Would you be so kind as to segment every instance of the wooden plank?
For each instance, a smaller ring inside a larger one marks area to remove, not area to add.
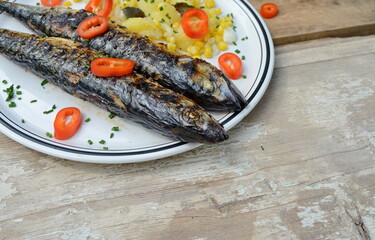
[[[251,114],[230,132],[231,138],[225,143],[214,145],[205,145],[197,149],[180,155],[146,163],[117,165],[95,165],[66,161],[41,154],[20,145],[0,134],[0,239],[343,239],[375,239],[375,77],[374,58],[375,36],[342,39],[328,39],[276,47],[276,67],[272,82],[264,97]]]
[[[289,1],[275,0],[273,2],[279,6],[279,14],[274,18],[265,20],[273,37],[275,45],[278,45],[327,37],[339,37],[362,36],[375,34],[375,0],[311,0],[307,1],[303,0],[293,0]],[[263,0],[257,1],[251,0],[247,0],[259,11],[261,5],[271,1]]]

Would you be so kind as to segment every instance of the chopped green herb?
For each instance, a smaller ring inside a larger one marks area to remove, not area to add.
[[[165,9],[161,6],[160,8],[159,6],[159,10],[162,11]]]
[[[22,100],[22,97],[18,97],[18,100]]]
[[[264,152],[264,147],[262,146],[261,147],[261,148]]]
[[[22,91],[16,91],[16,95],[22,95]]]
[[[113,138],[114,137],[114,133],[111,133],[110,136],[110,138]]]
[[[92,140],[89,140],[87,141],[89,145],[92,145],[93,144]]]
[[[105,144],[106,142],[106,141],[102,139],[102,140],[99,141],[100,144]]]
[[[163,23],[165,23],[165,19],[163,17],[160,22]]]
[[[111,119],[113,119],[116,115],[113,113],[111,113],[107,116]]]
[[[103,147],[103,150],[108,150],[110,148],[106,147]]]
[[[54,105],[53,104],[52,109],[42,112],[45,114],[48,114],[52,112],[56,109],[56,105]]]
[[[233,41],[233,43],[232,41],[233,45],[237,46],[237,43]]]
[[[85,68],[90,68],[90,65],[87,64],[83,66],[87,67]]]
[[[247,58],[244,56],[242,56],[241,59],[244,60]]]
[[[90,118],[86,118],[85,121],[85,122],[89,122],[91,119]]]
[[[25,120],[23,119],[20,121],[23,123],[25,123]]]
[[[166,14],[164,15],[169,19],[171,19],[171,17],[168,13]]]
[[[30,103],[34,103],[38,101],[35,99],[33,100],[31,100]]]
[[[41,5],[39,4],[41,3],[36,3],[37,6]]]
[[[8,94],[7,99],[6,97],[6,101],[10,101],[14,96],[14,84],[12,84],[12,85],[4,90],[2,91]]]
[[[220,19],[219,16],[215,16],[217,17],[215,18],[219,20]]]
[[[46,136],[50,138],[52,138],[53,135],[51,133],[47,132],[46,131]]]
[[[15,102],[11,102],[7,105],[10,107],[16,107],[16,103]]]
[[[41,86],[43,86],[49,82],[47,80],[43,80],[41,83]]]
[[[245,75],[243,75],[242,78],[245,79],[248,77]]]
[[[2,83],[7,84],[8,83],[7,80],[4,79],[2,82]]]
[[[117,126],[114,127],[110,130],[115,131],[119,131],[119,127]]]
[[[71,25],[71,28],[77,28],[79,26],[75,25]]]
[[[89,42],[91,40],[87,39],[84,39],[83,42]]]
[[[235,32],[237,27],[235,26],[234,26],[232,28]]]
[[[42,35],[41,38],[43,38],[48,37],[46,35]]]
[[[154,0],[150,0],[150,3],[154,3]]]
[[[234,51],[238,54],[241,52],[239,51],[241,50],[237,49]]]
[[[20,87],[20,85],[18,85],[17,84],[16,89],[19,89]]]

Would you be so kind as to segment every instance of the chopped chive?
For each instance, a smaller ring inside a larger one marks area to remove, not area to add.
[[[25,123],[25,120],[23,119],[20,121],[23,123]]]
[[[234,40],[233,43],[232,41],[233,45],[237,46],[237,44]]]
[[[71,28],[77,28],[79,26],[75,25],[71,25]]]
[[[35,99],[33,100],[31,100],[30,103],[34,103],[38,101]]]
[[[87,68],[90,68],[90,65],[87,64],[83,65]]]
[[[83,42],[89,42],[91,40],[87,39],[84,39]]]
[[[47,36],[46,35],[42,35],[41,38],[46,38]]]
[[[106,141],[102,139],[102,140],[99,141],[100,144],[105,144],[106,142]]]
[[[89,122],[91,119],[90,118],[86,118],[85,121],[85,122]]]
[[[110,136],[110,138],[113,138],[114,137],[114,133],[111,133]]]
[[[52,138],[52,134],[48,132],[46,132],[46,136],[50,138]]]
[[[162,11],[165,9],[161,6],[160,8],[159,6],[159,10]]]
[[[241,59],[244,60],[247,58],[244,56],[242,56]]]
[[[41,3],[36,3],[37,6],[41,5],[39,4]]]
[[[110,148],[106,147],[103,147],[103,150],[108,150]]]
[[[18,100],[22,100],[22,97],[18,97]]]
[[[42,112],[45,114],[48,114],[52,112],[56,109],[56,105],[54,105],[53,104],[52,109]]]
[[[264,152],[264,147],[262,146],[261,147],[261,148]]]
[[[234,51],[238,54],[241,52],[239,51],[241,50],[237,49]]]
[[[17,84],[16,89],[19,89],[20,87],[20,85],[18,85]]]
[[[110,130],[115,131],[119,131],[119,127],[117,126],[114,127]]]
[[[2,82],[2,83],[7,84],[8,83],[7,80],[4,79]]]
[[[47,80],[43,80],[41,83],[41,86],[43,86],[49,82]]]
[[[10,107],[16,107],[16,103],[15,102],[11,102],[7,105]]]
[[[154,3],[154,0],[150,0],[150,3]]]
[[[16,95],[22,95],[22,91],[16,91]]]
[[[113,113],[111,113],[107,116],[111,119],[113,119],[116,115]]]
[[[242,78],[245,79],[248,77],[245,75],[243,75]]]
[[[87,141],[89,145],[92,145],[93,144],[92,140],[89,140]]]
[[[6,93],[7,93],[8,97],[7,95],[6,101],[10,101],[14,96],[14,84],[12,84],[12,85],[4,90],[2,91]]]

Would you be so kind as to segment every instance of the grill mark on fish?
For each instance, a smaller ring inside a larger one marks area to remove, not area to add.
[[[54,38],[43,38],[33,35],[15,32],[10,30],[0,29],[0,52],[14,62],[61,88],[68,93],[88,101],[121,117],[126,117],[147,127],[155,130],[166,136],[182,141],[207,142],[221,142],[229,137],[222,126],[202,108],[194,102],[186,97],[162,86],[155,81],[144,77],[134,72],[122,77],[101,78],[94,75],[85,65],[89,65],[92,60],[101,56],[101,55],[87,48],[73,44],[70,40]]]
[[[109,30],[105,33],[95,37],[87,42],[78,36],[74,27],[86,18],[94,15],[84,10],[77,10],[58,7],[50,8],[44,8],[26,5],[11,3],[0,0],[0,10],[3,10],[22,21],[37,33],[52,36],[68,38],[81,43],[86,46],[98,51],[102,51],[112,57],[119,58],[127,58],[136,62],[136,71],[157,81],[164,86],[184,94],[189,97],[208,110],[239,110],[246,106],[247,102],[243,96],[233,83],[218,69],[204,60],[192,58],[188,56],[175,54],[170,52],[163,46],[153,44],[150,40],[139,35],[128,31],[127,28],[110,21],[109,26]]]

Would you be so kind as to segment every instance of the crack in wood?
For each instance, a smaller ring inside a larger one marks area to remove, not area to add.
[[[222,214],[228,214],[231,208],[237,205],[245,204],[253,202],[255,202],[260,199],[267,195],[266,194],[262,194],[264,195],[253,196],[243,199],[239,200],[235,200],[227,202],[225,202],[221,204],[219,204],[215,197],[211,195],[210,194],[209,199],[213,204],[214,208],[215,208]]]
[[[345,207],[345,211],[352,221],[353,223],[356,227],[361,238],[361,239],[366,240],[371,240],[368,229],[364,222],[363,223],[362,217],[359,211],[358,212],[358,208],[354,203],[352,204],[354,209],[353,209],[349,207]]]

